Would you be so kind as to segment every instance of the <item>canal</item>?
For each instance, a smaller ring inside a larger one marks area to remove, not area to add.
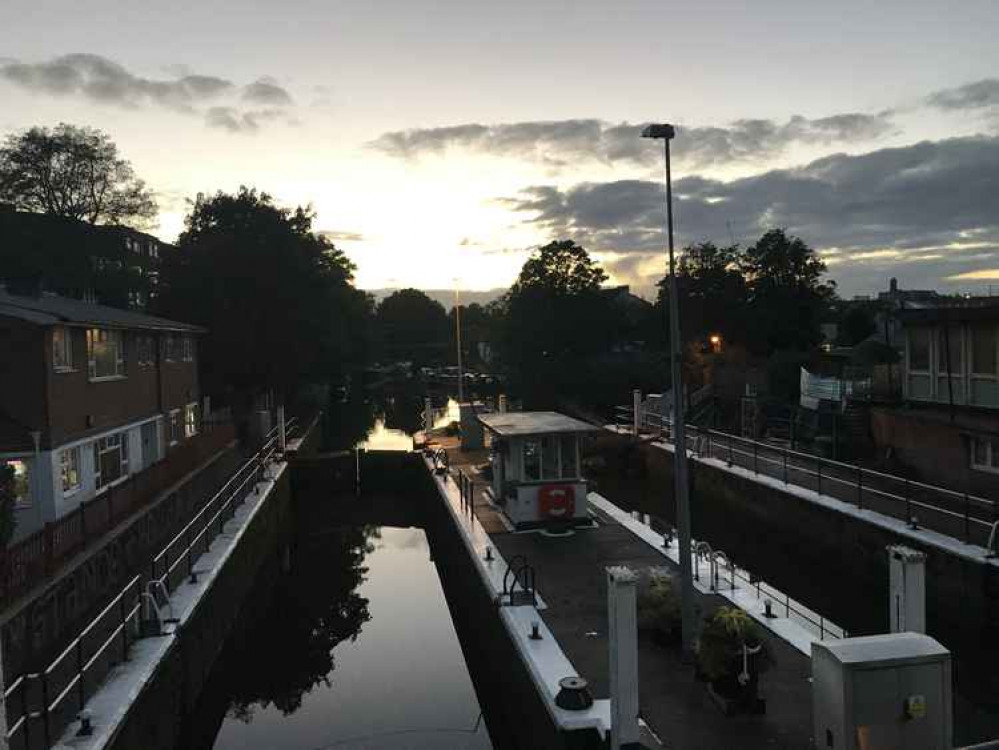
[[[193,724],[189,746],[201,750],[305,750],[365,748],[429,748],[452,747],[479,750],[493,747],[438,575],[422,513],[411,498],[381,497],[341,509],[294,520],[287,545],[266,568],[258,590],[269,591],[266,602],[250,602],[214,667]],[[409,449],[407,432],[386,426],[385,411],[374,408],[362,444],[368,449]]]

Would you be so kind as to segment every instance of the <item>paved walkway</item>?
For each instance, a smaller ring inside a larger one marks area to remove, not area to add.
[[[521,553],[536,570],[539,591],[549,607],[541,615],[580,674],[590,681],[595,698],[608,697],[606,567],[623,564],[637,571],[674,566],[658,552],[607,515],[597,512],[598,527],[578,531],[571,537],[553,538],[537,533],[510,533],[484,492],[487,483],[473,468],[485,462],[484,451],[465,454],[449,449],[451,465],[477,478],[475,513],[505,559]],[[761,692],[767,700],[767,715],[725,718],[709,697],[704,683],[695,680],[693,667],[680,662],[679,647],[663,647],[643,637],[639,642],[641,715],[668,748],[687,750],[730,750],[734,748],[807,748],[811,746],[810,660],[776,636],[768,639],[776,664],[761,679]],[[726,602],[718,596],[697,594],[697,605],[703,616]]]

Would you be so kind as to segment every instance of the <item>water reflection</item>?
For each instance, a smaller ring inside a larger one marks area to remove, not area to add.
[[[481,750],[491,746],[423,530],[366,527],[312,530],[296,545],[290,574],[283,577],[267,611],[253,623],[244,636],[229,644],[213,689],[227,692],[228,710],[212,746],[217,750],[356,748],[427,748],[456,747]]]

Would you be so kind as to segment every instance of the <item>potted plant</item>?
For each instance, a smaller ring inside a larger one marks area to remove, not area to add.
[[[761,714],[765,712],[765,700],[758,695],[758,677],[772,665],[773,658],[762,629],[753,619],[739,608],[722,606],[706,619],[697,645],[698,668],[708,681],[708,692],[726,715],[741,713]]]
[[[639,593],[637,603],[638,626],[639,630],[650,634],[655,641],[661,645],[675,644],[680,641],[682,620],[681,613],[681,604],[676,579],[667,573],[654,573],[650,576],[647,589]]]

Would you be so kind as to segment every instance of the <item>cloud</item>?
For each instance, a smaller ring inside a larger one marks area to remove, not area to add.
[[[170,78],[154,79],[136,75],[117,63],[100,55],[88,53],[73,53],[37,63],[26,63],[14,60],[0,60],[0,79],[35,94],[61,97],[68,96],[80,97],[94,103],[133,109],[149,106],[160,107],[187,114],[202,115],[207,125],[236,133],[256,132],[266,122],[282,119],[289,124],[297,122],[280,110],[294,104],[288,92],[269,79],[263,78],[240,89],[234,82],[220,77],[193,73],[184,65],[169,66]],[[249,109],[231,102],[238,92],[241,103],[257,105]]]
[[[682,244],[705,240],[749,243],[772,226],[784,226],[824,253],[834,277],[849,284],[864,285],[870,272],[906,267],[922,279],[939,279],[999,265],[999,139],[982,136],[921,143],[854,156],[839,154],[819,159],[799,168],[778,170],[727,182],[692,176],[674,182],[677,228]],[[658,181],[621,180],[603,183],[585,183],[564,189],[546,185],[533,186],[503,203],[516,211],[532,214],[525,220],[545,229],[550,235],[572,237],[596,252],[649,253],[661,248],[663,239],[663,194]]]
[[[287,91],[269,79],[261,79],[244,87],[241,96],[242,100],[253,104],[271,107],[285,107],[293,105],[293,99]]]
[[[487,154],[531,160],[554,166],[562,166],[585,159],[593,159],[610,164],[621,162],[650,166],[658,163],[659,150],[640,138],[641,123],[612,124],[596,119],[574,119],[555,121],[536,121],[491,125],[471,123],[439,128],[415,129],[385,133],[368,145],[393,157],[411,159],[427,155],[440,155],[451,149],[467,149]],[[891,111],[877,114],[849,113],[816,119],[794,116],[784,123],[761,119],[735,121],[726,127],[677,128],[680,136],[673,142],[673,155],[690,168],[701,168],[723,163],[760,161],[778,155],[796,143],[826,144],[874,140],[894,130]]]
[[[33,92],[58,96],[78,95],[97,103],[133,108],[151,104],[182,111],[190,111],[197,105],[216,98],[234,88],[233,82],[218,77],[202,75],[184,75],[168,80],[155,80],[134,75],[117,63],[96,54],[76,53],[58,57],[46,62],[36,63],[8,62],[0,65],[0,78]]]
[[[965,110],[989,108],[999,106],[999,79],[989,78],[957,87],[937,91],[927,97],[926,102],[931,106],[946,110]]]

